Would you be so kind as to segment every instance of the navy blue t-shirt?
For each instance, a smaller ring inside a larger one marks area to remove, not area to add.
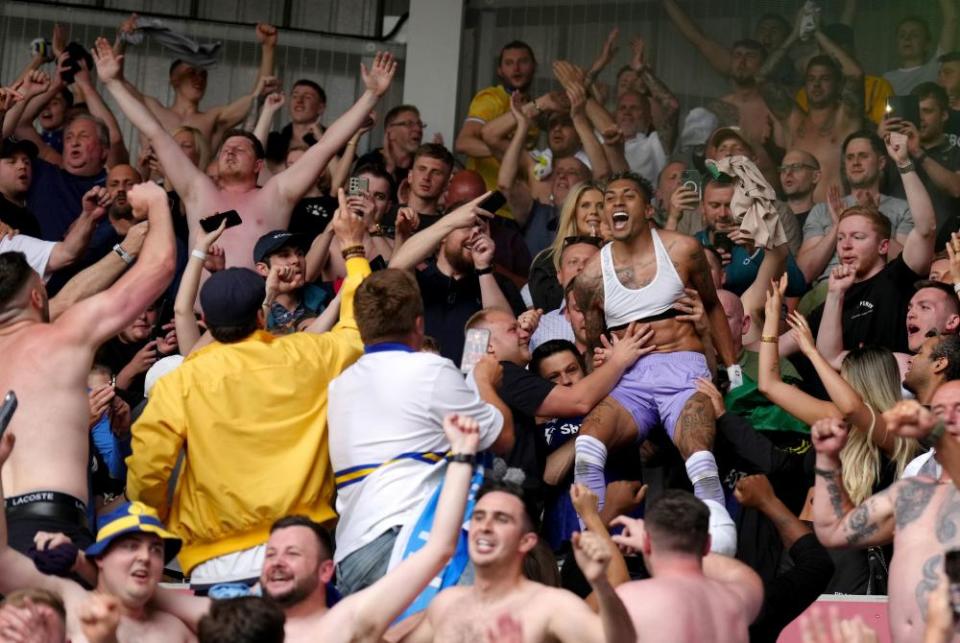
[[[106,181],[106,171],[102,170],[98,174],[88,177],[75,176],[41,159],[36,159],[33,163],[33,180],[27,195],[27,206],[34,214],[39,222],[43,239],[50,241],[62,241],[69,227],[82,211],[82,196],[94,186],[104,186]]]

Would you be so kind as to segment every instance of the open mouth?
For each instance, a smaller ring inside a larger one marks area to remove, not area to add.
[[[922,330],[918,325],[914,324],[908,324],[907,327],[908,335],[913,335],[921,331]]]
[[[478,553],[489,553],[493,551],[495,544],[491,541],[487,539],[483,538],[477,538],[475,541],[475,548]]]
[[[612,221],[614,230],[623,230],[627,227],[629,220],[629,214],[623,211],[617,211],[612,214]]]

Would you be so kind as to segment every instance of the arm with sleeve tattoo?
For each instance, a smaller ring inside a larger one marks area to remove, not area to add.
[[[596,260],[590,262],[580,275],[575,278],[574,293],[577,304],[583,312],[585,318],[587,351],[587,356],[592,356],[594,351],[602,346],[601,337],[605,330],[605,321],[601,265],[597,254]]]
[[[711,334],[715,348],[724,366],[729,366],[737,363],[737,357],[734,353],[732,339],[725,313],[719,301],[702,246],[694,239],[688,237],[688,243],[690,247],[689,260],[689,280],[691,284],[699,293],[710,324]]]
[[[662,143],[665,154],[669,155],[672,150],[676,139],[679,111],[679,102],[677,98],[661,79],[656,76],[650,66],[645,66],[639,71],[640,75],[652,96],[662,108],[660,122],[655,122],[654,125]]]

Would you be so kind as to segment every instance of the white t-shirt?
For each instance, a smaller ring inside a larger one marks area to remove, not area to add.
[[[889,81],[894,90],[896,95],[909,95],[913,88],[924,82],[936,82],[939,69],[938,56],[942,53],[938,51],[927,63],[920,66],[892,70],[883,74],[883,78]]]
[[[627,162],[631,170],[647,179],[655,186],[658,180],[659,174],[666,165],[667,157],[657,132],[653,131],[649,134],[639,133],[624,142],[624,151]]]
[[[503,418],[499,410],[483,401],[449,359],[429,353],[389,350],[366,354],[329,384],[328,429],[331,461],[338,484],[336,510],[340,517],[336,532],[337,549],[333,560],[338,563],[392,527],[401,526],[418,517],[417,511],[442,480],[445,467],[413,457],[397,457],[403,454],[445,453],[450,447],[442,428],[443,416],[453,413],[471,416],[480,423],[480,450],[488,449],[500,434]]]
[[[46,273],[48,263],[56,242],[46,241],[25,235],[19,234],[11,238],[5,237],[0,238],[0,253],[15,251],[23,253],[26,257],[28,263],[46,282],[49,277]]]

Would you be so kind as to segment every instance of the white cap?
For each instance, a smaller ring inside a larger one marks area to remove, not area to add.
[[[162,358],[152,365],[148,370],[145,376],[144,387],[144,396],[149,397],[151,391],[157,380],[168,373],[176,369],[184,360],[183,356],[177,354]]]

